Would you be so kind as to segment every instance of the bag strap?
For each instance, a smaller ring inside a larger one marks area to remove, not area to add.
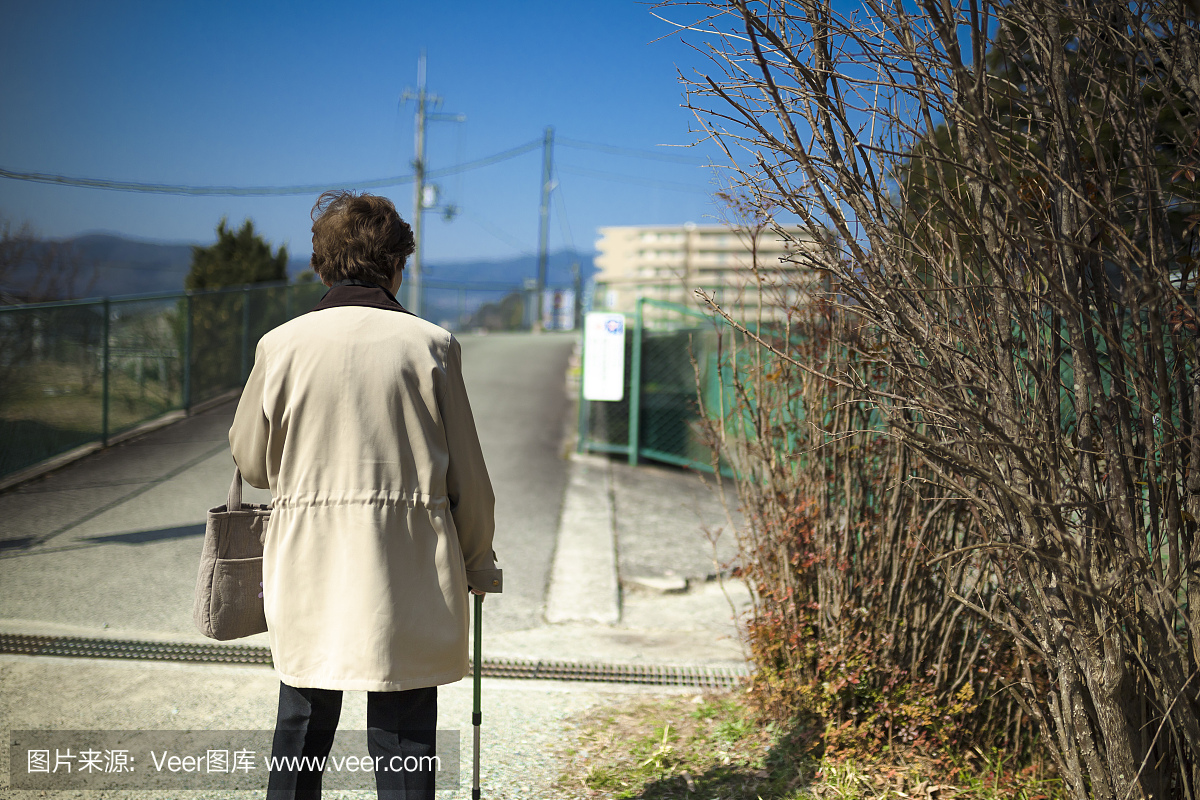
[[[229,490],[227,498],[227,511],[240,511],[242,506],[242,476],[239,468],[235,466],[235,472]]]

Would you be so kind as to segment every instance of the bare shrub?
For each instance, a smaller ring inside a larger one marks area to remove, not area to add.
[[[720,412],[705,414],[715,454],[733,467],[746,524],[739,532],[742,567],[754,601],[747,632],[757,670],[752,689],[761,708],[779,720],[817,716],[822,742],[832,756],[873,757],[888,748],[937,756],[987,746],[1029,755],[1030,721],[1004,687],[1017,678],[1015,652],[1007,635],[954,599],[962,594],[978,597],[996,610],[995,578],[981,554],[960,558],[949,564],[930,564],[931,555],[960,550],[980,540],[979,515],[965,498],[945,495],[923,457],[889,435],[884,416],[851,385],[825,376],[851,372],[883,391],[890,384],[888,369],[879,359],[861,355],[879,349],[860,319],[826,298],[812,296],[780,319],[776,299],[762,296],[758,316],[719,336],[722,383],[729,393]]]
[[[846,401],[863,400],[899,448],[874,447],[875,424],[848,419],[846,459],[890,465],[899,506],[840,494],[847,537],[862,518],[874,547],[846,567],[852,587],[889,573],[896,558],[939,578],[952,604],[930,603],[921,627],[939,631],[938,612],[963,622],[946,647],[969,654],[980,640],[998,669],[1012,653],[1021,679],[1009,687],[1036,721],[1072,797],[1195,797],[1200,788],[1200,537],[1200,372],[1196,349],[1196,134],[1200,104],[1200,36],[1193,7],[1180,2],[1025,0],[1003,3],[871,0],[850,17],[817,0],[750,2],[704,2],[698,31],[714,70],[690,81],[691,102],[707,132],[726,146],[735,175],[761,209],[782,208],[816,231],[834,231],[824,252],[805,257],[834,279],[830,336],[849,356],[815,361],[791,340],[746,333],[792,371],[780,376],[802,392],[808,379],[830,413],[850,414]],[[818,541],[817,557],[834,565],[837,544],[793,524],[820,509],[822,495],[809,486],[754,510],[765,523]],[[744,461],[756,486],[770,480],[785,446],[755,450],[749,442]],[[886,535],[915,529],[914,543],[930,548],[910,559]],[[796,596],[825,615],[841,598]]]

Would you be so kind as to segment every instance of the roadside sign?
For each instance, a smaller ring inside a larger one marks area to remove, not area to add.
[[[542,330],[573,330],[575,326],[575,292],[571,289],[549,289],[544,291]]]
[[[624,395],[625,315],[602,312],[591,312],[586,315],[585,324],[583,379],[583,398],[590,401],[621,401]]]

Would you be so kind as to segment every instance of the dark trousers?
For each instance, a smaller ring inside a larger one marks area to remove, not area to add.
[[[436,686],[397,692],[368,692],[368,750],[377,768],[375,774],[378,797],[382,800],[434,800],[434,774],[433,770],[409,771],[403,768],[406,762],[410,766],[435,753]],[[277,720],[272,749],[273,758],[301,758],[324,759],[330,752],[341,711],[342,691],[292,687],[281,683]],[[269,777],[267,800],[320,800],[322,772],[311,769],[290,771],[272,770]]]

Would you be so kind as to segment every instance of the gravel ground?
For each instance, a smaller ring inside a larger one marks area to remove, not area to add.
[[[133,730],[272,730],[278,684],[268,668],[0,656],[0,729]],[[571,721],[590,709],[622,701],[630,695],[666,695],[672,690],[604,684],[484,679],[481,783],[483,797],[498,800],[530,800],[554,796],[553,784],[560,774],[557,754],[573,730]],[[468,679],[439,689],[439,728],[461,730],[461,783],[458,791],[439,793],[441,798],[469,798],[471,777],[471,684]],[[156,791],[102,791],[0,792],[0,797],[144,800],[181,794]],[[361,731],[365,721],[366,693],[347,692],[340,728]],[[259,797],[263,792],[203,792],[204,800]],[[375,791],[330,791],[323,795],[332,798],[375,798]],[[0,786],[8,787],[8,748],[0,748]]]

